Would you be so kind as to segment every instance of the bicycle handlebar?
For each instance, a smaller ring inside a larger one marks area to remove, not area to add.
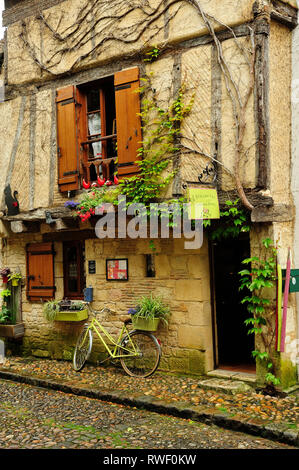
[[[88,308],[91,312],[91,313],[95,315],[98,314],[104,313],[105,310],[109,310],[108,311],[113,313],[117,313],[117,312],[113,310],[106,306],[102,309],[99,311],[94,310],[91,306],[90,303],[91,302],[84,302],[87,304]],[[108,302],[111,303],[115,304],[115,302]]]

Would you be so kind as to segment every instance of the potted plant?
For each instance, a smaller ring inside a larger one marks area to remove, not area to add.
[[[11,313],[10,309],[5,305],[3,305],[0,311],[0,322],[1,324],[8,323],[10,319]]]
[[[11,291],[8,289],[4,289],[1,293],[4,302],[3,303],[0,312],[0,336],[17,339],[23,337],[25,332],[25,326],[23,322],[16,322],[16,314],[13,308],[8,305],[9,299],[11,295]]]
[[[15,272],[17,273],[12,273],[8,275],[8,281],[11,281],[13,287],[14,286],[18,286],[19,282],[22,278],[22,277],[21,273]]]
[[[10,273],[11,272],[9,268],[7,267],[4,268],[0,270],[0,274],[2,277],[3,283],[7,283],[8,281],[8,276]]]
[[[143,296],[138,300],[137,305],[135,309],[130,309],[128,313],[131,314],[132,318],[133,327],[136,329],[148,331],[156,331],[161,320],[166,324],[168,324],[168,318],[170,314],[170,310],[168,305],[166,305],[161,297],[150,294],[149,296]]]
[[[54,300],[50,300],[46,302],[45,302],[43,306],[43,313],[46,319],[51,322],[54,321],[56,316],[57,312],[59,312],[59,302]]]
[[[2,297],[4,302],[6,302],[10,299],[8,299],[11,295],[11,290],[9,289],[5,289],[1,291],[1,297]]]

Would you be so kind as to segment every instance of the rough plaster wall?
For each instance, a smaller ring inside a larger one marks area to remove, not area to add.
[[[233,26],[244,23],[252,18],[252,7],[255,0],[203,0],[200,2],[204,11],[216,19],[215,24],[215,29],[223,29],[223,24],[227,24]],[[207,30],[201,19],[197,17],[191,5],[186,5],[179,13],[170,24],[169,33],[170,40],[174,42],[207,33]],[[175,7],[174,7],[169,10],[172,12]]]
[[[234,172],[235,148],[236,139],[235,134],[235,124],[233,116],[233,110],[232,101],[227,90],[224,77],[222,75],[222,111],[221,122],[222,126],[221,135],[221,161],[230,171]],[[244,152],[241,159],[241,179],[245,188],[255,187],[255,175],[256,171],[255,162],[255,147],[254,145],[256,141],[254,115],[253,92],[247,105],[246,124],[246,129],[243,142],[244,148]],[[249,84],[249,69],[244,57],[234,40],[228,40],[223,43],[223,53],[231,72],[233,78],[238,88],[242,100],[244,100]],[[229,190],[234,189],[235,184],[232,178],[228,172],[223,169],[222,176],[222,189]],[[247,39],[242,38],[238,40],[241,47],[250,48],[251,46]]]
[[[52,96],[51,91],[45,91],[37,94],[36,109],[36,115],[37,115],[35,132],[36,134],[35,142],[36,146],[35,155],[35,178],[34,185],[35,189],[34,196],[34,207],[49,207],[49,190],[47,191],[49,187],[50,172],[51,136],[50,132],[51,128],[51,101]]]
[[[47,72],[42,72],[31,57],[33,55],[55,74],[63,73],[69,70],[74,65],[74,70],[116,59],[121,56],[136,53],[146,45],[148,46],[163,43],[168,36],[171,43],[208,33],[201,18],[194,12],[194,8],[181,2],[169,9],[167,13],[160,15],[141,35],[140,31],[134,32],[131,26],[140,21],[141,28],[148,16],[138,8],[117,22],[117,31],[112,20],[104,19],[108,9],[110,14],[120,14],[128,9],[127,1],[121,6],[117,0],[98,3],[84,19],[83,24],[77,29],[75,25],[77,15],[82,7],[82,0],[68,0],[45,11],[44,14],[51,28],[57,33],[55,38],[53,33],[39,21],[33,17],[25,18],[26,31],[20,21],[8,27],[8,76],[10,84],[19,84],[40,79],[42,74],[44,78],[52,76]],[[248,21],[252,15],[251,11],[253,0],[224,0],[203,0],[201,4],[207,13],[214,14],[216,10],[219,22],[214,24],[216,28],[223,28],[222,23],[232,26]],[[126,44],[108,40],[109,35],[119,35],[121,26],[125,26]],[[104,38],[104,47],[91,53],[94,48]],[[161,10],[165,4],[157,0],[151,1],[151,8],[161,3]],[[75,65],[77,58],[88,54],[87,58]],[[176,12],[178,12],[168,25],[167,19]],[[58,34],[65,38],[69,35],[66,41],[61,41],[57,38]],[[76,42],[84,37],[83,43],[76,47]],[[23,40],[19,37],[23,31]],[[164,21],[167,25],[164,31]],[[99,17],[104,20],[98,22]],[[88,34],[84,35],[87,28]]]
[[[211,155],[211,141],[212,137],[211,124],[211,95],[212,91],[211,86],[212,82],[211,71],[211,54],[212,46],[201,46],[188,51],[182,54],[182,79],[186,84],[187,88],[185,98],[187,104],[194,94],[194,102],[191,113],[184,120],[182,126],[182,144],[188,148],[196,150],[204,154]],[[189,181],[198,181],[198,176],[210,160],[200,155],[199,154],[183,154],[182,161],[182,179]]]
[[[19,111],[21,104],[21,98],[18,98],[17,100],[0,103],[0,137],[1,159],[0,183],[0,187],[4,189],[9,169],[9,164],[11,156],[13,149],[15,133],[16,133],[18,124],[18,117]]]
[[[210,283],[208,249],[207,239],[199,250],[184,250],[184,240],[155,240],[156,251],[155,256],[156,278],[145,278],[145,253],[151,253],[148,240],[128,240],[118,241],[93,239],[85,241],[86,265],[86,273],[89,259],[96,260],[96,275],[87,274],[86,285],[94,286],[94,300],[93,307],[98,310],[102,308],[105,302],[114,301],[116,305],[110,306],[118,313],[105,315],[101,320],[110,333],[116,335],[129,308],[135,305],[137,298],[152,291],[156,294],[162,296],[169,305],[172,313],[168,327],[162,326],[157,334],[163,345],[163,357],[160,368],[182,372],[203,372],[213,369],[212,330],[210,296]],[[25,289],[22,290],[23,319],[26,324],[24,343],[27,352],[57,358],[69,358],[81,325],[59,322],[52,324],[44,320],[41,304],[27,301]],[[25,243],[41,240],[41,234],[33,235],[28,234],[9,239],[3,254],[3,262],[14,269],[18,266],[25,278],[26,273],[25,262]],[[110,257],[128,258],[129,266],[129,282],[106,282],[105,259]],[[59,300],[63,299],[63,271],[62,242],[55,242],[55,284],[57,288],[55,298]],[[95,338],[94,351],[101,352],[100,342]]]
[[[298,8],[298,4],[297,0],[280,0],[280,1],[289,5],[295,8]]]
[[[31,115],[29,98],[28,97],[24,99],[25,103],[25,108],[22,122],[20,126],[20,119],[18,122],[18,129],[12,128],[15,133],[12,138],[12,142],[16,142],[16,136],[20,130],[20,135],[16,149],[14,154],[11,153],[11,160],[14,156],[14,163],[10,181],[12,193],[16,190],[18,193],[18,199],[21,209],[25,211],[29,210],[30,200],[29,202],[30,194],[29,186],[30,188],[30,167],[29,160]],[[12,123],[18,116],[17,112],[12,119]],[[12,103],[14,106],[15,100]]]
[[[287,27],[272,21],[270,33],[270,92],[269,96],[270,110],[270,152],[271,156],[270,181],[270,187],[271,193],[276,203],[290,203],[290,192],[291,138],[291,84],[290,80],[291,74],[291,36]]]

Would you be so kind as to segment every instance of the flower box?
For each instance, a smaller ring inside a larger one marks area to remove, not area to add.
[[[9,324],[0,324],[0,337],[15,338],[20,338],[24,336],[25,331],[25,327],[24,323],[16,323],[15,325]]]
[[[83,309],[85,310],[80,310],[74,311],[76,310],[70,311],[60,311],[56,314],[55,319],[55,321],[70,321],[77,322],[88,319],[88,309]]]
[[[134,329],[146,331],[156,331],[158,327],[160,320],[160,318],[148,318],[132,315],[132,322]]]

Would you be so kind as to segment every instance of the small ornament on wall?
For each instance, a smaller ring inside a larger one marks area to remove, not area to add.
[[[88,273],[91,274],[96,274],[96,261],[94,260],[89,260],[88,263]]]
[[[14,190],[13,196],[12,194],[10,185],[7,185],[4,190],[5,202],[5,203],[7,207],[7,215],[10,216],[16,215],[20,213],[19,207],[19,203],[17,199],[18,192]]]

